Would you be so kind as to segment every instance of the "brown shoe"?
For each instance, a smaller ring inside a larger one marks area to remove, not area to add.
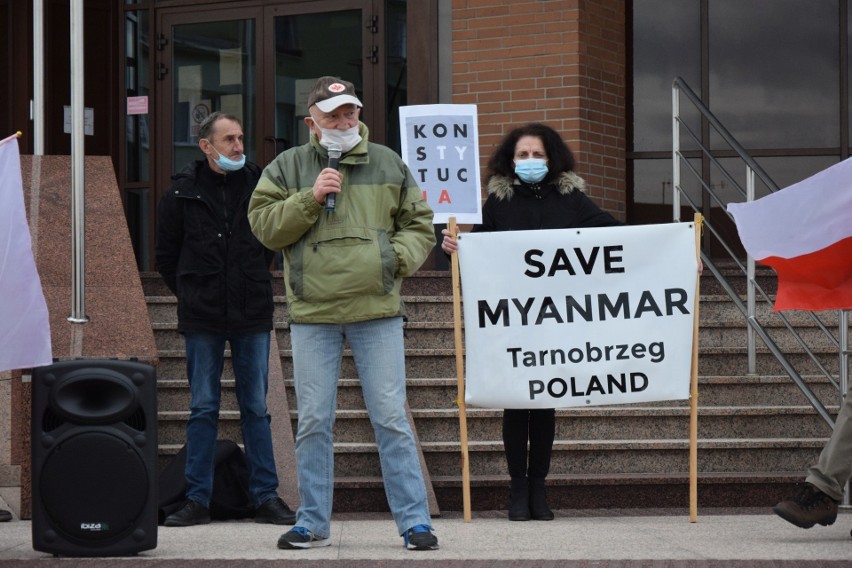
[[[838,506],[837,502],[811,484],[805,482],[797,494],[788,499],[777,504],[773,509],[776,514],[785,520],[799,527],[807,529],[812,527],[816,524],[827,526],[833,524],[837,518]]]

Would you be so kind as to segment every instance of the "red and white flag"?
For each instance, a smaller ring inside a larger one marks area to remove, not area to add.
[[[775,310],[806,310],[813,311],[852,308],[852,157],[780,191],[749,203],[730,203],[727,208],[734,217],[741,241],[747,251],[757,262],[774,268],[778,277]]]
[[[19,150],[16,135],[0,141],[0,371],[26,369],[52,364],[51,337],[49,323],[49,315],[32,251],[32,243],[24,203]]]

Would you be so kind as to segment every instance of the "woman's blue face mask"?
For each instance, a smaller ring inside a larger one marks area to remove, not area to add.
[[[515,174],[523,181],[529,183],[536,183],[541,181],[548,173],[547,161],[539,158],[528,158],[530,159],[518,160],[515,161]]]

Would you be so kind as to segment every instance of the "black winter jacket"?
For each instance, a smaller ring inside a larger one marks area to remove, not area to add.
[[[247,218],[248,201],[260,175],[259,167],[249,161],[240,171],[220,174],[212,170],[204,159],[189,164],[172,178],[172,185],[159,202],[156,253],[157,267],[165,282],[178,299],[178,331],[184,332],[240,333],[272,330],[273,299],[269,267],[274,253],[263,246],[252,234]]]
[[[483,222],[472,229],[473,232],[549,229],[614,226],[623,224],[607,212],[600,209],[583,191],[585,186],[583,179],[572,172],[561,173],[553,183],[529,184],[516,179],[495,175],[489,179],[487,187],[488,195],[483,208]]]

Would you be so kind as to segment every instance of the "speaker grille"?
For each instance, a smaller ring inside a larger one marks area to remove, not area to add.
[[[123,423],[132,429],[141,432],[145,432],[147,427],[146,415],[144,411],[141,407],[137,407],[136,411],[125,419]]]
[[[131,444],[108,432],[86,432],[71,437],[53,447],[45,458],[39,485],[42,502],[57,532],[77,542],[114,540],[132,530],[148,499],[149,478],[143,456]]]
[[[52,432],[64,425],[67,421],[49,407],[47,407],[44,412],[42,418],[42,432],[47,433]],[[140,432],[145,432],[147,428],[146,414],[143,408],[139,407],[130,415],[121,422],[134,430]]]

